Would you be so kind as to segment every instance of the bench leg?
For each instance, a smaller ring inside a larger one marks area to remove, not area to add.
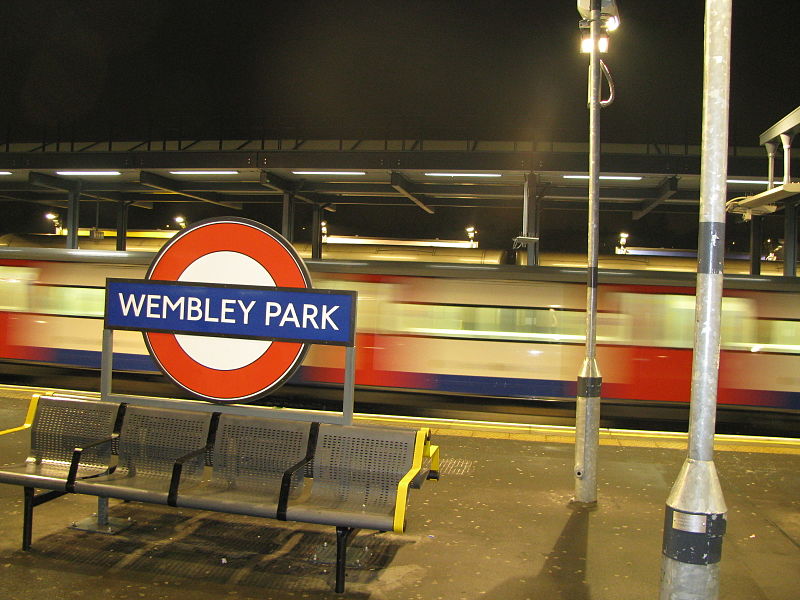
[[[346,548],[350,538],[356,530],[351,527],[345,527],[337,526],[337,553],[336,572],[335,593],[343,593],[345,588],[346,552]]]
[[[34,502],[34,488],[30,487],[24,487],[23,525],[22,542],[22,550],[27,551],[30,549],[32,536],[32,526]]]
[[[63,496],[66,492],[52,490],[35,495],[35,488],[24,486],[23,523],[22,549],[26,551],[30,549],[32,536],[33,509],[39,505],[59,497]]]

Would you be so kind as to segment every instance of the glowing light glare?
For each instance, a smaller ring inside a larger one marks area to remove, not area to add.
[[[605,23],[605,27],[607,31],[612,32],[618,29],[620,24],[620,20],[618,16],[614,15],[609,15]]]
[[[316,171],[311,170],[307,171],[292,171],[293,174],[298,175],[326,175],[357,176],[362,176],[366,175],[366,171]]]
[[[177,175],[234,175],[239,174],[239,170],[178,170],[176,171],[169,171],[170,174]]]
[[[502,174],[496,173],[471,173],[463,172],[459,173],[445,172],[427,172],[423,174],[428,177],[478,177],[489,178],[502,177]]]
[[[14,174],[10,171],[0,171],[0,176],[5,175],[11,175]]]
[[[57,219],[57,215],[53,213],[48,213],[44,215],[47,220],[53,220]]]
[[[121,175],[121,171],[107,170],[65,170],[61,171],[56,171],[57,175],[70,176],[117,176]]]
[[[640,181],[644,178],[641,176],[632,176],[600,175],[598,179],[605,180],[632,181]],[[565,179],[576,179],[587,180],[589,179],[589,175],[563,175],[562,177]]]
[[[609,40],[608,36],[603,35],[598,38],[597,48],[598,46],[598,52],[603,53],[607,53],[609,46]],[[585,54],[591,53],[592,47],[592,41],[591,37],[586,36],[581,39],[581,52]]]
[[[768,181],[760,180],[738,179],[727,179],[726,182],[730,184],[745,184],[764,185],[768,185],[769,183]]]

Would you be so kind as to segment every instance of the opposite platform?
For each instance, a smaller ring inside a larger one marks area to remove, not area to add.
[[[480,424],[449,426],[438,423],[433,439],[442,446],[442,481],[427,483],[422,493],[411,494],[407,534],[364,532],[356,537],[350,548],[347,591],[343,596],[331,592],[335,548],[329,528],[206,512],[111,501],[111,516],[131,519],[135,525],[115,537],[83,532],[67,527],[97,510],[93,497],[67,496],[37,509],[31,553],[20,551],[22,491],[17,486],[0,485],[0,569],[0,598],[9,599],[51,598],[184,600],[326,598],[458,600],[483,598],[507,600],[566,598],[580,600],[635,600],[658,597],[664,503],[686,454],[681,436],[605,432],[599,455],[599,504],[594,511],[571,509],[573,448],[569,429],[506,427]],[[800,587],[800,452],[796,441],[773,440],[756,443],[736,439],[719,443],[729,449],[717,453],[716,462],[729,510],[721,567],[721,597],[727,600],[794,600]],[[27,397],[0,391],[0,429],[21,423],[27,404]],[[23,460],[25,447],[0,440],[0,456],[4,463]]]

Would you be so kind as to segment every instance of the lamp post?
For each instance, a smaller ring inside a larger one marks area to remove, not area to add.
[[[608,70],[600,59],[599,53],[608,47],[607,33],[616,29],[620,22],[615,0],[578,0],[578,10],[581,16],[582,50],[590,54],[588,85],[589,131],[589,186],[588,211],[586,340],[584,360],[577,381],[575,464],[574,468],[575,486],[574,502],[586,505],[597,504],[597,456],[599,444],[600,402],[602,379],[596,358],[599,230],[600,126],[599,111],[613,100],[613,85]],[[608,78],[611,94],[608,100],[601,100],[601,71]]]

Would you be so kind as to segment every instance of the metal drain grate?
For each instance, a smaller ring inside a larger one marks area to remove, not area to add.
[[[467,475],[474,472],[477,461],[457,458],[446,458],[441,460],[440,467],[440,473],[444,475]]]

